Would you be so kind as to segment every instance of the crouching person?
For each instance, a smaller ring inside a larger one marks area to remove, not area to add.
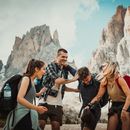
[[[39,115],[39,120],[41,129],[44,130],[46,124],[48,119],[49,119],[51,124],[52,130],[60,130],[60,126],[62,125],[62,118],[63,114],[62,99],[65,91],[77,92],[75,90],[71,88],[67,88],[65,85],[65,84],[73,82],[77,80],[78,79],[78,75],[74,76],[75,75],[76,71],[75,69],[68,65],[67,66],[68,51],[62,48],[57,51],[57,56],[55,61],[50,63],[46,68],[46,73],[43,77],[42,85],[44,86],[41,90],[46,90],[45,94],[44,92],[44,96],[39,102],[39,106],[43,106],[47,107],[48,111],[44,113]],[[69,71],[74,77],[72,79],[68,79],[68,77]]]
[[[92,104],[90,103],[93,98],[94,98],[96,94],[97,95],[100,83],[100,82],[95,79],[95,76],[94,76],[90,73],[88,68],[87,67],[83,67],[78,70],[79,82],[78,90],[79,88],[81,95],[81,96],[83,103],[80,113],[84,113],[79,115],[81,115],[81,130],[95,130],[97,123],[100,118],[101,112],[101,108],[99,103]]]

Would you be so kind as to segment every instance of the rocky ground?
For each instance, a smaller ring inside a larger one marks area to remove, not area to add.
[[[70,124],[72,125],[67,124],[69,125],[65,124],[61,127],[61,130],[80,130],[80,125]],[[106,130],[106,124],[102,123],[98,123],[96,130]],[[49,124],[48,126],[46,126],[45,130],[51,130],[51,128]]]
[[[80,130],[80,125],[70,124],[64,124],[61,128],[61,130]],[[96,130],[106,130],[106,124],[104,123],[98,123]],[[51,130],[50,124],[49,126],[48,124],[45,128],[45,130]],[[2,130],[2,128],[0,128],[0,130]]]

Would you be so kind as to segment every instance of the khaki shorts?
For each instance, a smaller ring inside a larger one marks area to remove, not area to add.
[[[40,103],[39,106],[43,106],[47,107],[48,111],[42,114],[39,114],[39,120],[45,120],[47,122],[48,117],[52,123],[53,120],[54,121],[56,121],[60,123],[60,127],[62,124],[63,111],[63,107],[62,106],[54,105],[50,105],[45,103],[45,104]]]

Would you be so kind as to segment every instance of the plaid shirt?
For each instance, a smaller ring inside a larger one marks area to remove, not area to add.
[[[62,69],[61,68],[57,63],[53,62],[49,64],[48,65],[46,68],[46,73],[43,77],[43,83],[42,81],[43,86],[45,86],[47,88],[51,88],[54,84],[55,80],[60,77],[64,77],[66,80],[68,77],[68,71],[74,76],[76,72],[76,70],[70,66],[69,65],[66,67]]]
[[[55,80],[60,77],[61,77],[58,73],[62,71],[63,70],[59,67],[56,66],[59,66],[55,63],[53,62],[49,64],[48,65],[46,68],[46,73],[43,77],[43,83],[42,81],[43,86],[45,86],[47,88],[51,88],[54,84]]]

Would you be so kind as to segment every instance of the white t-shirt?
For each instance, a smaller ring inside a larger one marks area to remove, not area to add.
[[[55,105],[62,106],[62,96],[61,92],[62,86],[58,89],[58,87],[54,86],[51,88],[58,91],[57,97],[55,97],[48,95],[46,100],[45,102],[43,98],[42,97],[39,101],[39,103],[46,103],[51,105]]]

